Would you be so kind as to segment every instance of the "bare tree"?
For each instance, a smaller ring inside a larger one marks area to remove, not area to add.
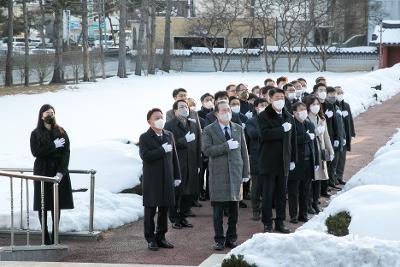
[[[135,75],[141,76],[142,66],[143,61],[144,39],[145,26],[147,21],[147,17],[148,11],[147,12],[148,6],[148,1],[146,0],[142,0],[140,12],[140,21],[139,32],[137,48],[136,60],[135,69]]]
[[[51,74],[52,68],[52,61],[50,56],[45,54],[46,55],[36,55],[32,58],[34,63],[32,67],[38,78],[40,86],[41,85],[43,84],[45,79]]]
[[[155,49],[156,27],[156,4],[155,0],[149,0],[149,16],[150,20],[148,24],[146,32],[147,34],[147,40],[148,62],[148,74],[155,74],[155,53],[156,47]]]
[[[119,20],[119,46],[118,67],[118,74],[117,72],[118,77],[122,78],[126,78],[127,77],[126,64],[126,36],[125,32],[127,19],[127,1],[125,0],[119,0],[120,17]]]
[[[89,60],[90,54],[89,56],[88,33],[88,9],[87,4],[88,4],[87,0],[82,0],[81,3],[81,7],[82,13],[81,11],[82,19],[82,37],[83,57],[83,81],[87,81],[86,82],[90,80],[90,71]]]
[[[104,19],[104,0],[101,0],[99,4],[98,5],[98,10],[99,16],[98,14],[99,32],[100,52],[100,59],[102,78],[105,79],[106,77],[105,71],[104,52],[104,42],[103,29],[102,25],[104,22],[103,17]]]
[[[42,48],[46,48],[45,33],[45,12],[43,2],[45,0],[39,0],[40,12],[40,22],[41,22],[39,26],[41,39],[41,44]]]
[[[29,69],[29,30],[28,13],[26,4],[26,0],[23,0],[23,8],[24,28],[24,75],[24,84],[25,86],[29,86],[29,74],[30,76]]]
[[[8,0],[8,31],[7,48],[6,67],[5,82],[5,86],[12,86],[13,82],[13,59],[12,61],[13,53],[13,23],[14,19],[13,8],[13,0]]]
[[[171,39],[170,41],[171,35],[171,18],[172,4],[172,0],[166,0],[165,19],[164,41],[163,50],[163,56],[161,69],[166,72],[170,71],[171,60],[170,49],[170,45]]]
[[[53,3],[54,13],[55,21],[54,19],[53,35],[54,39],[53,43],[55,46],[55,50],[54,67],[53,76],[50,83],[54,84],[61,83],[65,82],[64,78],[63,63],[63,21],[63,8],[64,0],[55,0]]]

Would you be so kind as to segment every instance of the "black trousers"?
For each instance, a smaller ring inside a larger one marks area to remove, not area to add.
[[[281,223],[285,220],[286,210],[286,193],[287,179],[284,175],[268,174],[261,175],[263,180],[262,217],[262,222],[266,225],[272,225],[272,209],[274,199],[275,201],[275,206],[276,214],[275,223]]]
[[[328,166],[329,184],[332,185],[336,185],[337,179],[337,169],[340,153],[340,152],[335,150],[334,157],[333,161],[328,162]]]
[[[168,229],[168,207],[148,207],[144,207],[144,231],[145,239],[149,242],[153,242],[155,241],[164,239]],[[158,208],[157,227],[156,229],[155,227],[154,216],[155,216],[157,208]]]
[[[232,242],[236,242],[237,238],[237,230],[236,228],[238,220],[238,201],[230,201],[228,202],[211,202],[213,209],[213,217],[214,231],[215,233],[214,238],[215,242],[219,243],[223,243],[226,241]],[[224,207],[228,207],[229,210],[228,214],[228,227],[226,232],[226,236],[224,236],[223,223],[223,215]]]
[[[311,189],[310,200],[310,204],[314,206],[318,206],[319,204],[319,199],[321,192],[321,180],[315,180],[311,182]]]
[[[44,211],[44,224],[45,240],[45,244],[54,244],[54,210],[51,210],[52,224],[52,233],[51,238],[50,240],[50,235],[48,230],[47,219],[47,211]],[[41,226],[42,224],[42,211],[40,210],[38,210],[38,215]],[[59,210],[58,219],[59,222],[60,220],[60,216],[61,210]]]
[[[261,202],[263,187],[263,180],[261,176],[259,175],[252,175],[251,186],[251,200],[253,212],[261,212]]]
[[[336,173],[336,177],[338,181],[343,181],[343,178],[345,166],[347,154],[346,146],[345,148],[344,146],[343,151],[342,151],[339,153],[337,166]]]
[[[209,178],[208,161],[203,161],[202,166],[201,166],[199,174],[199,175],[200,195],[206,198],[207,199],[209,199]]]
[[[309,195],[312,177],[312,172],[314,171],[313,166],[310,160],[305,161],[305,167],[304,174],[302,179],[296,179],[288,180],[288,190],[289,210],[289,214],[292,219],[300,217],[303,218],[307,217],[307,211],[309,199]]]
[[[178,223],[182,221],[185,217],[185,214],[189,211],[192,206],[192,203],[194,199],[194,195],[185,195],[175,194],[175,206],[171,207],[170,206],[169,218],[172,223]]]

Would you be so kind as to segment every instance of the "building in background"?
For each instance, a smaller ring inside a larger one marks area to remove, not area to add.
[[[392,67],[394,65],[400,62],[400,20],[395,21],[391,20],[384,20],[381,25],[376,25],[374,32],[372,36],[371,44],[376,45],[380,48],[379,56],[380,60],[380,68]]]

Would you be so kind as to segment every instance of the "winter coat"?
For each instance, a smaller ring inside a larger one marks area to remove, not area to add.
[[[347,151],[351,151],[351,144],[352,138],[354,138],[356,136],[355,131],[354,122],[350,106],[347,102],[343,101],[342,101],[337,104],[342,112],[343,121],[346,134],[346,145]],[[347,116],[343,116],[343,111],[347,111],[348,113],[348,115]]]
[[[159,206],[168,207],[175,205],[175,197],[174,180],[181,180],[179,165],[173,134],[169,131],[163,130],[162,137],[159,137],[150,127],[149,130],[141,135],[139,139],[139,154],[143,162],[143,177],[142,181],[143,195],[143,206],[150,207],[155,207]],[[165,143],[171,144],[173,148],[172,152],[166,153],[162,146]]]
[[[254,115],[253,117],[246,121],[245,134],[247,146],[249,154],[250,168],[250,173],[253,175],[258,175],[259,173],[259,159],[260,137],[260,130],[258,120],[258,115]]]
[[[205,155],[209,157],[209,180],[210,200],[218,202],[233,201],[240,201],[242,198],[242,184],[243,178],[250,178],[248,154],[243,128],[237,124],[232,122],[230,123],[232,139],[239,143],[239,148],[232,150],[230,150],[228,143],[218,121],[216,121],[205,128],[202,134],[202,150]]]
[[[323,102],[325,103],[322,103],[323,111],[325,114],[328,132],[331,140],[332,145],[333,145],[335,140],[339,140],[339,146],[335,148],[334,146],[334,151],[343,151],[346,138],[346,134],[342,117],[342,113],[338,106],[335,104],[331,104],[327,102]],[[327,117],[326,112],[326,111],[332,111],[334,115],[330,118]]]
[[[74,207],[71,184],[68,168],[70,155],[70,142],[66,131],[62,134],[58,132],[58,130],[53,129],[51,130],[43,129],[43,138],[40,138],[39,130],[35,129],[31,134],[30,141],[30,146],[32,154],[35,158],[33,173],[35,175],[53,177],[60,172],[63,176],[59,185],[59,209],[73,209]],[[53,210],[53,183],[45,182],[44,185],[44,206],[45,210]],[[34,181],[34,201],[33,206],[34,210],[41,210],[41,182],[37,181]],[[56,148],[54,142],[54,140],[58,138],[64,138],[65,142],[64,147]]]

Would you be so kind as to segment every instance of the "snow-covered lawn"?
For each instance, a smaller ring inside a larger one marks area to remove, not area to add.
[[[95,221],[93,226],[98,230],[103,230],[136,220],[144,214],[141,205],[141,196],[118,194],[123,189],[132,187],[138,184],[141,171],[141,162],[137,148],[133,143],[137,142],[141,133],[147,130],[146,113],[150,108],[159,107],[166,112],[173,106],[172,90],[181,87],[187,88],[190,97],[199,102],[200,96],[206,92],[214,93],[219,90],[224,90],[228,83],[244,83],[251,87],[262,84],[267,77],[276,78],[285,74],[291,80],[301,77],[307,79],[310,91],[316,77],[321,76],[321,73],[172,73],[143,77],[130,76],[126,79],[112,78],[94,83],[86,83],[66,86],[64,90],[34,95],[17,95],[0,97],[0,123],[2,127],[0,135],[0,167],[19,167],[32,168],[34,159],[30,153],[29,142],[30,133],[35,127],[39,109],[43,103],[50,103],[55,107],[57,120],[68,132],[71,142],[71,156],[70,169],[96,169]],[[355,116],[372,106],[388,99],[400,91],[399,72],[400,74],[400,64],[392,68],[373,72],[337,73],[323,72],[330,85],[342,85],[345,92],[345,99],[351,104]],[[88,230],[88,193],[74,193],[75,209],[63,212],[61,220],[61,231],[74,230]],[[9,223],[9,180],[0,176],[0,227],[6,227]],[[88,188],[90,177],[83,175],[72,175],[73,188]],[[33,228],[38,228],[37,215],[32,212],[30,221]],[[375,90],[370,87],[382,84],[382,91],[377,91],[379,102],[374,99]],[[19,195],[19,182],[15,181],[15,196]]]
[[[301,227],[295,233],[288,235],[266,234],[258,234],[231,252],[235,254],[243,254],[248,262],[254,262],[259,266],[290,266],[294,261],[299,266],[385,266],[389,267],[400,266],[400,234],[398,230],[400,219],[400,182],[398,174],[398,165],[400,161],[400,131],[398,131],[387,144],[376,152],[374,160],[352,177],[341,192],[337,194],[323,211]],[[349,235],[345,237],[335,237],[326,233],[327,229],[325,222],[330,215],[334,215],[342,211],[348,211],[351,216],[351,222],[349,226]]]

